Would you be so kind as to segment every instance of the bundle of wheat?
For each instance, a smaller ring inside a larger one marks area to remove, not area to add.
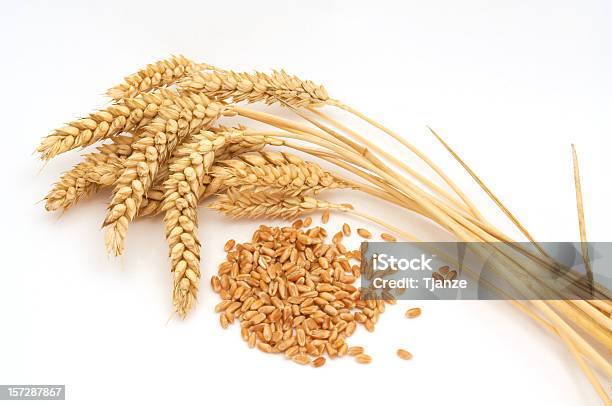
[[[406,240],[417,241],[416,237],[369,214],[357,211],[351,205],[327,202],[318,198],[319,194],[333,188],[351,188],[423,216],[458,240],[467,241],[512,243],[511,239],[483,216],[465,193],[427,156],[404,138],[351,107],[329,96],[325,88],[281,71],[271,73],[238,73],[191,61],[181,56],[147,66],[108,91],[113,101],[109,107],[69,123],[43,139],[37,150],[43,159],[48,160],[63,152],[109,140],[63,176],[46,198],[46,210],[66,209],[103,187],[115,186],[104,223],[107,249],[118,256],[122,253],[129,223],[137,217],[163,212],[174,280],[173,299],[175,310],[184,317],[196,301],[199,281],[199,243],[196,226],[198,202],[217,193],[222,194],[212,207],[234,217],[291,217],[316,210],[339,210],[376,223]],[[612,349],[611,295],[592,281],[592,272],[587,268],[589,280],[576,282],[588,295],[582,300],[512,302],[516,307],[562,339],[602,398],[607,401],[606,393],[591,371],[592,365],[608,377],[612,377],[612,365],[592,341]],[[538,248],[538,253],[524,253],[511,244],[499,251],[496,273],[516,289],[526,292],[537,278],[536,272],[524,262],[537,257],[539,267],[546,269],[556,266],[527,230],[458,155],[434,132],[430,131],[465,169],[526,238]],[[325,106],[347,111],[392,137],[433,170],[435,179],[414,169],[396,151],[392,154],[322,111]],[[243,154],[260,150],[267,145],[291,149],[320,159],[347,173],[350,179],[285,153]],[[231,129],[213,126],[225,116],[243,117],[273,127],[268,130],[258,131],[242,127]],[[243,103],[279,103],[301,119],[293,120],[246,108]],[[589,263],[577,161],[574,153],[576,192],[585,263]],[[358,230],[359,235],[371,239],[370,231]],[[396,238],[386,233],[380,236],[386,242]],[[369,356],[359,354],[361,362],[369,362]]]

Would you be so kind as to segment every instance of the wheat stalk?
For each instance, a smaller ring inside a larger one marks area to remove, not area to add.
[[[220,104],[212,101],[204,95],[188,94],[186,95],[173,95],[171,104],[163,106],[156,117],[148,125],[144,127],[139,140],[132,145],[134,151],[126,160],[125,164],[126,168],[116,183],[115,189],[103,225],[106,229],[105,243],[109,252],[119,256],[122,252],[128,225],[134,218],[145,194],[150,188],[159,168],[182,138],[210,125],[224,112],[224,107]]]
[[[282,71],[275,71],[270,75],[259,72],[252,73],[238,73],[231,71],[214,71],[196,72],[177,83],[178,88],[185,91],[202,92],[209,96],[224,100],[231,99],[234,103],[245,101],[252,103],[261,101],[267,104],[273,104],[280,99],[291,105],[298,107],[307,106],[316,106],[326,103],[330,97],[324,87],[308,80],[303,80],[295,76],[290,75]]]
[[[155,116],[166,98],[163,94],[150,93],[117,102],[107,108],[89,114],[88,117],[72,121],[65,126],[57,129],[42,140],[36,151],[41,154],[41,159],[48,160],[61,153],[80,147],[84,147],[114,136],[122,132],[132,131],[146,124]]]
[[[209,65],[201,63],[196,63],[191,60],[179,55],[150,64],[137,72],[126,77],[123,82],[111,88],[107,92],[108,96],[116,100],[132,98],[139,94],[148,92],[152,90],[171,85],[177,81],[197,71],[211,69],[217,69]]]

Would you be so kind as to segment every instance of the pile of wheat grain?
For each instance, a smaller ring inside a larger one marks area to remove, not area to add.
[[[387,303],[394,303],[393,300],[364,300],[359,288],[354,284],[360,275],[359,251],[348,251],[338,240],[327,243],[327,231],[321,227],[304,229],[302,220],[298,220],[290,226],[273,228],[262,225],[255,231],[251,241],[236,245],[233,239],[226,242],[227,259],[219,266],[218,275],[211,278],[212,289],[219,294],[222,300],[214,309],[220,313],[220,322],[224,329],[235,320],[240,322],[242,336],[251,348],[255,347],[266,353],[281,353],[299,364],[310,364],[318,368],[326,362],[324,356],[332,358],[348,355],[356,356],[357,362],[367,363],[372,359],[357,347],[349,348],[347,340],[355,331],[359,323],[372,332]],[[311,222],[307,217],[306,224]]]
[[[331,188],[351,188],[419,215],[454,239],[465,241],[512,243],[512,239],[483,216],[470,199],[435,162],[406,139],[340,101],[330,98],[324,87],[281,71],[239,73],[192,61],[183,57],[175,57],[146,66],[106,92],[112,99],[110,106],[88,114],[59,128],[43,139],[37,150],[45,161],[67,151],[100,143],[96,151],[86,154],[81,162],[63,175],[46,197],[46,210],[65,210],[104,187],[113,187],[112,196],[103,222],[108,252],[118,255],[122,254],[129,225],[136,217],[163,213],[171,266],[174,277],[172,298],[175,310],[184,317],[196,302],[200,278],[200,242],[197,236],[197,208],[200,201],[212,195],[221,195],[212,207],[233,217],[292,217],[315,210],[337,210],[374,222],[407,240],[419,241],[403,227],[390,225],[370,214],[357,211],[350,204],[328,202],[320,199],[319,194]],[[584,300],[510,302],[563,341],[604,400],[608,397],[591,371],[592,364],[612,379],[612,366],[599,348],[612,348],[612,295],[594,281],[592,272],[587,265],[587,278],[576,281]],[[496,255],[494,272],[518,292],[531,292],[533,282],[540,281],[539,274],[557,266],[527,230],[448,144],[431,129],[434,136],[465,169],[522,234],[538,248],[538,252],[523,252],[513,244],[491,245]],[[368,123],[394,139],[398,147],[392,153],[381,148],[379,143],[356,132],[324,111],[323,107],[339,108]],[[270,147],[294,150],[323,160],[348,177],[284,153],[253,153]],[[589,259],[576,154],[574,154],[575,178],[583,255],[587,264]],[[257,102],[281,105],[298,119],[294,120],[243,106]],[[267,127],[264,131],[243,127],[227,128],[223,126],[224,117],[247,118]],[[410,161],[418,159],[432,170],[427,173],[414,169]],[[537,288],[554,292],[556,287],[545,285]],[[484,257],[490,257],[490,252],[477,252]]]

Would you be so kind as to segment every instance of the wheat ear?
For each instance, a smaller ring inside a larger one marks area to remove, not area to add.
[[[228,188],[225,192],[221,193],[218,199],[208,207],[225,215],[236,219],[245,218],[255,219],[260,218],[276,218],[291,219],[318,210],[330,209],[347,210],[351,206],[340,204],[336,204],[322,201],[310,196],[291,196],[283,194],[283,189],[277,189],[275,193],[261,194],[256,194],[247,189]]]
[[[116,100],[134,97],[139,94],[148,92],[152,90],[171,85],[188,75],[200,70],[215,69],[211,65],[196,63],[189,59],[179,55],[150,64],[137,72],[124,78],[123,82],[111,88],[107,91],[107,95]]]
[[[256,148],[265,144],[265,137],[247,136],[243,130],[228,130],[215,133],[211,131],[204,131],[185,140],[173,153],[169,166],[170,175],[163,185],[165,196],[162,208],[165,213],[164,220],[167,239],[169,246],[171,266],[174,276],[173,303],[175,310],[183,318],[195,303],[199,286],[200,274],[199,266],[200,260],[200,245],[197,233],[197,207],[199,198],[203,193],[205,188],[204,179],[218,155],[232,153],[232,150],[240,150]],[[209,182],[214,190],[222,184]]]
[[[150,93],[118,102],[105,109],[89,114],[88,117],[72,121],[65,126],[56,130],[42,140],[36,151],[40,153],[43,160],[48,160],[61,153],[77,148],[87,146],[119,134],[119,133],[132,131],[148,123],[157,113],[164,100],[163,95]]]
[[[45,197],[45,209],[51,211],[61,209],[66,210],[82,199],[96,192],[101,184],[111,185],[115,178],[114,174],[123,169],[123,160],[132,153],[131,145],[134,141],[134,137],[128,136],[115,137],[114,143],[101,145],[96,152],[85,155],[82,161],[70,170],[63,174],[58,182],[54,184],[53,188]]]
[[[165,197],[162,209],[165,213],[164,220],[167,239],[169,246],[171,266],[174,277],[173,302],[175,310],[180,316],[184,317],[194,304],[196,300],[199,287],[200,273],[199,267],[200,257],[200,245],[197,233],[197,210],[198,198],[204,175],[208,172],[214,161],[216,152],[223,148],[226,141],[224,137],[215,137],[213,132],[204,131],[185,140],[174,152],[169,166],[170,172],[168,179],[164,183]]]
[[[303,194],[316,194],[326,189],[350,187],[347,183],[337,178],[329,172],[322,169],[318,164],[307,162],[292,154],[281,152],[269,152],[269,151],[242,155],[235,159],[221,162],[213,172],[213,176],[221,179],[226,187],[235,187],[239,189],[244,189],[248,188],[255,193],[265,193],[271,188],[283,188],[286,195],[295,196]]]
[[[194,94],[179,95],[167,92],[173,103],[162,107],[157,115],[143,130],[138,141],[131,146],[135,150],[125,161],[125,170],[117,181],[103,226],[107,228],[105,241],[108,252],[121,256],[128,225],[134,218],[146,192],[150,189],[160,166],[165,162],[171,152],[182,138],[199,130],[203,127],[208,126],[223,113],[224,108],[221,104],[211,101],[206,96]]]
[[[308,80],[303,80],[282,71],[275,71],[270,75],[259,72],[252,73],[238,73],[230,71],[203,71],[195,73],[178,82],[178,89],[195,92],[202,92],[214,98],[236,102],[246,101],[250,103],[262,101],[268,104],[273,104],[280,99],[293,106],[300,107],[314,107],[326,103],[329,99],[328,93],[324,87]]]

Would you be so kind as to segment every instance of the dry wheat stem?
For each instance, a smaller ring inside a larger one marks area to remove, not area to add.
[[[106,235],[105,240],[108,252],[116,255],[121,255],[129,222],[133,220],[146,193],[150,188],[159,168],[179,142],[184,137],[210,125],[224,112],[225,108],[220,104],[212,101],[205,96],[192,94],[182,95],[176,95],[166,92],[171,98],[172,103],[161,107],[158,114],[143,130],[138,141],[132,145],[134,152],[127,158],[125,163],[126,169],[116,183],[115,189],[103,225],[106,229]]]
[[[471,227],[471,223],[467,223],[461,222],[461,217],[456,217],[457,220],[460,221],[460,225],[468,228],[470,231],[476,233],[473,235],[478,238],[482,238],[482,241],[491,241],[490,237],[485,234],[482,234],[480,229],[479,228]],[[525,275],[522,275],[523,278],[525,278]],[[322,125],[318,127],[322,128]],[[451,211],[451,215],[452,217],[452,213]]]
[[[350,135],[362,144],[367,145],[373,151],[394,165],[400,168],[414,178],[420,183],[434,192],[438,195],[446,199],[456,208],[463,212],[471,209],[464,202],[460,202],[435,183],[431,181],[413,169],[403,161],[397,158],[392,154],[385,151],[376,144],[371,142],[365,137],[352,130],[336,120],[325,114],[318,109],[314,108],[309,108],[310,111],[328,123]]]
[[[448,229],[459,238],[466,241],[479,240],[478,234],[482,234],[484,230],[472,228],[471,223],[451,209],[449,217],[443,210],[448,210],[448,206],[439,201],[429,194],[411,184],[408,180],[393,174],[389,169],[384,170],[372,163],[371,156],[361,155],[351,152],[348,145],[343,149],[334,143],[325,140],[303,139],[305,141],[315,143],[326,147],[345,157],[350,156],[355,163],[375,173],[422,207],[429,217],[442,227]],[[321,134],[309,131],[307,126],[267,114],[235,106],[234,111],[241,115],[264,123],[281,127],[291,127],[301,131],[309,132],[316,136]],[[467,234],[461,226],[471,228]],[[294,132],[293,137],[298,138],[298,134]]]
[[[581,316],[578,312],[565,302],[554,301],[550,303],[567,317],[569,317],[586,332],[601,342],[608,346],[612,346],[612,338],[610,332],[608,320],[599,317],[595,317],[595,321],[601,325],[596,325],[592,320]],[[527,237],[533,240],[529,233],[520,223],[486,186],[479,178],[440,137],[431,128],[430,130],[433,134],[468,172],[491,198],[508,216]],[[580,301],[567,301],[572,305],[580,308],[588,314],[592,314],[588,302]],[[537,248],[545,256],[545,260],[552,260],[537,243]],[[582,198],[578,184],[577,191],[577,199]],[[577,166],[577,158],[574,159],[575,169]],[[585,237],[587,233],[583,232],[580,236]],[[603,326],[606,330],[601,330]]]
[[[177,81],[197,71],[215,69],[217,69],[209,65],[200,63],[196,63],[188,59],[183,56],[179,55],[150,64],[137,72],[126,77],[123,82],[111,88],[107,91],[107,95],[113,99],[117,100],[136,97],[139,94],[148,92],[152,90],[172,85]]]
[[[592,385],[598,395],[606,406],[612,405],[610,399],[606,391],[604,390],[596,376],[594,374],[589,365],[586,363],[581,354],[567,334],[563,333],[559,335],[564,343],[569,349],[571,353],[574,357],[582,370]]]
[[[516,218],[491,191],[473,171],[467,165],[458,155],[433,129],[429,128],[431,132],[436,138],[464,168],[477,183],[502,210],[524,235],[533,243],[544,258],[540,258],[516,245],[511,242],[510,238],[493,228],[493,233],[498,235],[499,239],[509,243],[515,248],[520,251],[525,255],[538,262],[549,269],[553,269],[562,266],[548,256],[541,246],[535,242],[529,233]],[[575,271],[570,269],[564,269],[566,272],[575,273]],[[598,286],[598,290],[600,290],[601,286]]]
[[[603,300],[599,300],[595,299],[596,300],[588,300],[588,301],[592,306],[597,308],[598,309],[603,313],[609,317],[612,317],[612,305],[609,301],[607,302]]]
[[[587,350],[587,352],[588,352],[588,351]]]
[[[437,223],[448,228],[454,233],[463,234],[462,229],[458,228],[461,224],[456,222],[459,221],[473,232],[477,234],[482,234],[482,230],[475,227],[458,213],[453,210],[427,193],[415,187],[407,180],[392,176],[388,171],[381,169],[373,164],[372,162],[362,155],[352,152],[326,140],[318,140],[302,136],[296,133],[291,134],[286,134],[287,137],[293,138],[312,143],[328,148],[339,154],[342,154],[345,159],[350,157],[353,162],[375,173],[380,176],[387,182],[403,193],[409,198],[415,200],[432,219],[437,219]],[[253,119],[261,118],[267,123],[273,125],[273,120],[261,113],[253,114],[245,109],[240,107],[239,114],[248,114]],[[442,208],[451,213],[450,218],[440,209]],[[471,237],[469,240],[477,237]]]
[[[360,118],[389,135],[399,142],[411,151],[430,167],[445,183],[449,185],[454,192],[459,196],[470,209],[477,219],[484,221],[484,219],[475,206],[460,188],[426,155],[404,138],[377,122],[373,120],[356,110],[344,104],[332,99],[330,99],[327,104],[338,107]]]
[[[599,366],[604,368],[604,372],[606,372],[606,361],[587,343],[583,340],[579,340],[575,344],[576,336],[572,335],[568,338],[579,352]],[[363,218],[391,231],[410,241],[420,242],[416,237],[373,216],[360,212],[354,210],[345,210],[350,214]],[[524,306],[519,301],[511,300],[514,305],[541,324],[549,328],[553,332],[560,335],[569,333],[564,332],[563,323],[559,329],[558,320],[555,320],[554,327],[543,320]],[[502,290],[491,284],[487,281],[483,280],[484,283],[503,297],[510,299],[510,297]],[[464,271],[469,274],[474,274],[468,267],[464,267]],[[539,306],[541,311],[543,306]],[[546,305],[542,303],[544,307]]]
[[[593,281],[593,273],[591,268],[589,254],[584,215],[583,199],[580,176],[577,153],[574,145],[572,143],[572,153],[573,169],[575,189],[577,210],[579,225],[579,233],[581,241],[581,247],[584,264],[587,275],[589,286],[592,294],[594,292]]]
[[[433,216],[440,209],[444,213],[448,214],[452,225],[456,222],[467,229],[473,234],[475,238],[480,238],[484,241],[489,241],[490,236],[494,236],[490,232],[474,226],[472,221],[467,220],[464,216],[453,208],[433,197],[406,179],[399,178],[399,180],[405,187],[404,191],[409,198],[413,198],[417,195],[423,195],[423,202],[426,203],[430,200],[433,204],[432,208],[436,211],[429,210]],[[380,173],[387,173],[392,179],[394,173],[383,163],[368,152],[367,148],[353,148],[357,151],[361,150],[363,157],[374,166],[367,169]],[[303,114],[292,108],[294,112],[316,126],[320,129],[328,133],[339,140],[344,140],[342,136],[313,119],[309,118]]]

